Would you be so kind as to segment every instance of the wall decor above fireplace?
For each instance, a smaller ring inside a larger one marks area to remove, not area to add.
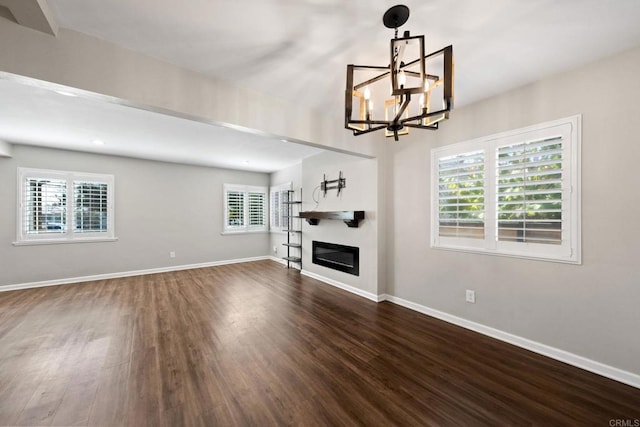
[[[311,225],[317,225],[321,219],[339,220],[343,220],[348,227],[355,228],[359,227],[359,222],[365,218],[365,211],[305,211],[299,213],[299,216],[306,219],[307,223]]]

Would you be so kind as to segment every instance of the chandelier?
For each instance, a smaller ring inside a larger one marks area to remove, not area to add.
[[[405,31],[402,37],[398,37],[398,29],[409,19],[409,7],[402,5],[397,5],[386,11],[383,17],[385,27],[394,29],[394,37],[390,42],[390,60],[388,66],[377,66],[347,65],[345,101],[345,128],[352,130],[355,136],[383,129],[388,137],[392,136],[398,142],[398,136],[409,133],[409,128],[438,129],[439,122],[447,118],[453,107],[453,49],[451,45],[432,53],[425,55],[425,35],[411,36],[409,31]]]

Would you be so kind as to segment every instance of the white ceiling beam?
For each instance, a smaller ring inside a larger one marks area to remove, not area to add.
[[[0,140],[0,157],[12,157],[12,145],[6,141]]]
[[[45,33],[57,36],[59,27],[48,4],[48,0],[0,0],[0,5],[8,8],[18,24]]]
[[[115,98],[112,102],[119,102],[156,111],[170,111],[174,115],[195,118],[201,121],[278,137],[336,151],[375,158],[384,147],[370,134],[355,138],[342,127],[343,111],[332,114],[301,107],[294,103],[262,93],[237,86],[226,81],[209,77],[84,34],[62,27],[55,38],[0,18],[0,79],[4,73],[31,78],[69,87],[72,92],[78,90],[91,92]]]

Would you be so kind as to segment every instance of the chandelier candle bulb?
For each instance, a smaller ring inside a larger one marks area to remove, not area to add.
[[[403,88],[406,84],[406,75],[403,69],[399,73],[398,78],[398,82],[401,88]]]

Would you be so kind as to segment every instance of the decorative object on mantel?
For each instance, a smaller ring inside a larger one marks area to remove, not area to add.
[[[359,222],[365,218],[365,211],[307,211],[299,213],[299,216],[306,219],[307,223],[311,225],[317,225],[320,219],[343,220],[348,227],[355,228],[359,227]]]
[[[352,130],[355,136],[378,130],[385,129],[386,136],[392,136],[398,142],[398,136],[407,134],[410,127],[437,130],[439,122],[448,118],[450,112],[453,108],[453,49],[451,45],[425,56],[424,35],[410,36],[409,31],[405,31],[402,38],[398,38],[398,29],[409,19],[409,8],[404,5],[398,5],[387,10],[383,17],[385,27],[394,29],[394,36],[390,45],[390,65],[385,66],[347,65],[345,104],[345,128]],[[356,118],[352,117],[354,100],[358,110]],[[411,102],[415,93],[417,102]],[[431,73],[427,74],[427,64]],[[437,75],[432,73],[435,67]],[[374,105],[373,98],[378,99]]]
[[[339,173],[339,178],[334,180],[329,180],[329,182],[326,178],[326,174],[323,174],[323,180],[320,184],[321,191],[324,192],[323,196],[326,197],[327,190],[337,189],[337,195],[339,196],[342,188],[346,188],[346,179],[342,175],[342,170]],[[329,186],[329,184],[337,184],[333,186]]]

